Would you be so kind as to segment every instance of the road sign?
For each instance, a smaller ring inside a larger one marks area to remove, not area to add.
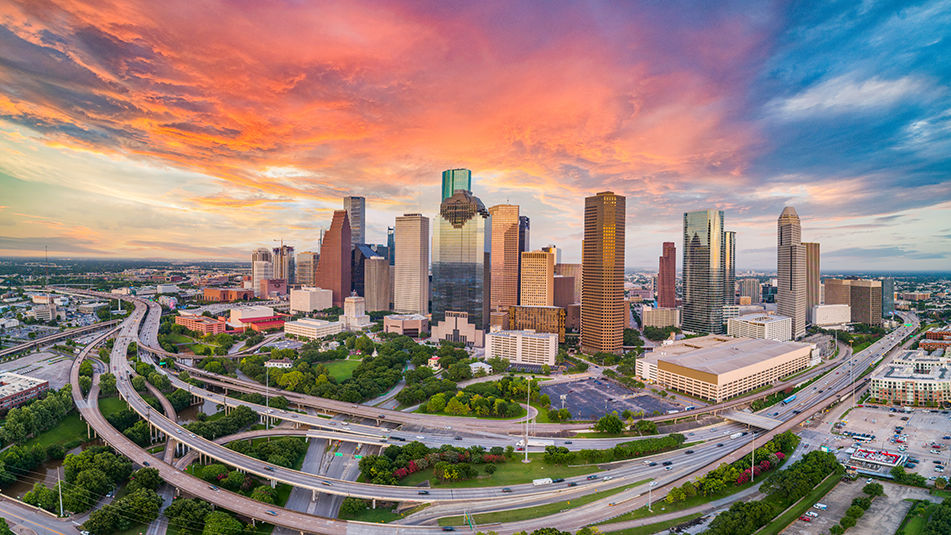
[[[362,459],[362,455],[355,455],[354,457],[357,459]]]
[[[341,457],[343,454],[339,452],[335,452],[334,455],[338,457]]]

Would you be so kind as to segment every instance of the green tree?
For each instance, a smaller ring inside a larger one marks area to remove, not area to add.
[[[13,533],[10,529],[7,523],[4,519],[0,518],[0,535],[13,535]]]
[[[366,509],[366,502],[362,499],[351,497],[345,498],[340,507],[340,514],[345,517],[352,517],[365,509]]]
[[[243,524],[225,512],[219,511],[210,512],[205,518],[204,523],[203,535],[240,535],[243,530]]]
[[[448,402],[445,408],[445,412],[452,415],[460,416],[468,414],[471,410],[470,407],[461,401],[460,401],[459,397],[452,397]]]
[[[620,434],[624,428],[624,424],[617,416],[612,413],[604,416],[598,420],[594,427],[596,431],[608,434]]]
[[[134,472],[130,477],[130,480],[127,486],[128,492],[131,494],[141,488],[144,489],[154,491],[158,489],[162,482],[159,472],[156,468],[144,467]]]
[[[135,390],[140,392],[146,390],[146,381],[144,377],[138,376],[132,377],[131,384]]]
[[[880,496],[884,496],[884,488],[882,484],[875,482],[866,484],[863,488],[863,492],[869,496],[873,497]]]
[[[538,403],[541,407],[546,408],[548,408],[551,404],[550,397],[546,394],[544,394],[539,397]]]
[[[108,397],[117,394],[116,377],[111,373],[105,373],[100,376],[100,395]]]
[[[856,518],[849,516],[845,516],[840,519],[840,525],[847,530],[849,528],[854,527],[857,522]]]
[[[84,395],[88,394],[91,388],[92,384],[92,378],[85,376],[80,376],[78,381],[83,394]]]

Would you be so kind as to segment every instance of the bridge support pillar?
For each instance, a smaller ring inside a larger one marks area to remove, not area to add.
[[[255,527],[256,527],[256,521],[253,517],[251,518],[252,522],[252,526]]]
[[[316,501],[317,499],[317,493],[316,489],[312,489],[312,501]]]
[[[376,500],[374,497],[372,500],[372,509],[375,509],[376,507]]]
[[[276,488],[276,480],[272,479],[271,478],[270,483],[272,488]]]

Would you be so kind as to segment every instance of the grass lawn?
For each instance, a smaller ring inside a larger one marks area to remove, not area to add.
[[[511,510],[477,514],[473,515],[473,519],[476,524],[487,524],[501,522],[511,522],[551,515],[566,509],[570,509],[582,506],[645,483],[651,480],[646,479],[626,486],[606,490],[583,496],[579,496],[559,502],[524,508]],[[451,525],[456,526],[465,524],[464,517],[460,516],[439,518],[439,526]]]
[[[115,533],[115,535],[137,535],[144,534],[149,526],[143,523],[137,523],[128,529],[124,531],[120,531]],[[168,532],[172,531],[169,528]]]
[[[88,438],[86,424],[80,420],[78,411],[73,410],[52,428],[27,441],[24,445],[27,449],[39,444],[45,448],[54,444],[64,445],[69,442],[76,440],[86,441]]]
[[[808,510],[832,489],[835,485],[841,481],[841,474],[837,472],[832,474],[793,507],[784,513],[777,517],[769,524],[760,530],[761,535],[770,535],[777,534],[784,530],[789,524]],[[779,514],[785,506],[768,500],[765,501],[774,507],[774,514]]]
[[[103,398],[98,400],[99,409],[103,416],[108,416],[119,412],[128,408],[128,403],[117,397],[111,397],[107,398]]]
[[[340,514],[339,517],[340,519],[374,523],[387,523],[400,518],[403,517],[392,510],[379,507],[375,509],[368,507],[367,508],[359,512],[355,515],[351,516]]]
[[[484,474],[480,468],[480,477],[476,479],[446,483],[436,483],[431,470],[423,470],[409,476],[399,482],[404,486],[414,486],[429,479],[432,486],[442,488],[467,488],[491,486],[503,486],[528,483],[535,479],[548,477],[553,478],[564,478],[600,472],[596,467],[570,467],[545,464],[542,460],[543,453],[532,453],[528,455],[533,462],[526,464],[521,462],[523,455],[501,464],[496,465],[496,472],[490,476]]]
[[[340,382],[351,378],[353,372],[362,362],[358,360],[346,360],[338,360],[321,363],[326,366],[331,375]]]
[[[521,412],[518,415],[510,417],[484,416],[479,416],[473,412],[463,415],[450,414],[443,411],[436,413],[429,413],[422,409],[425,404],[421,404],[419,408],[412,412],[422,414],[429,414],[441,416],[460,418],[474,418],[490,420],[508,420],[521,418],[527,415],[523,407],[520,405]]]
[[[931,494],[938,497],[945,498],[951,498],[951,491],[947,490],[944,490],[932,489]]]
[[[166,335],[173,344],[190,344],[194,342],[192,338],[179,334],[170,334]]]
[[[935,506],[929,502],[919,500],[913,502],[911,508],[903,521],[903,525],[900,531],[908,535],[922,535]],[[915,512],[923,504],[925,508],[924,514],[916,514]]]
[[[620,535],[650,535],[664,531],[682,523],[690,521],[702,516],[700,512],[694,514],[685,516],[671,520],[637,527],[624,530],[609,532],[610,533]]]

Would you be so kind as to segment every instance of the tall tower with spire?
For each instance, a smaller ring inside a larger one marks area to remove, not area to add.
[[[780,315],[792,318],[792,335],[794,339],[805,336],[806,309],[807,305],[806,284],[806,249],[801,240],[801,225],[799,216],[793,207],[785,207],[778,220],[777,251],[778,258],[777,269],[778,277],[777,310]]]

